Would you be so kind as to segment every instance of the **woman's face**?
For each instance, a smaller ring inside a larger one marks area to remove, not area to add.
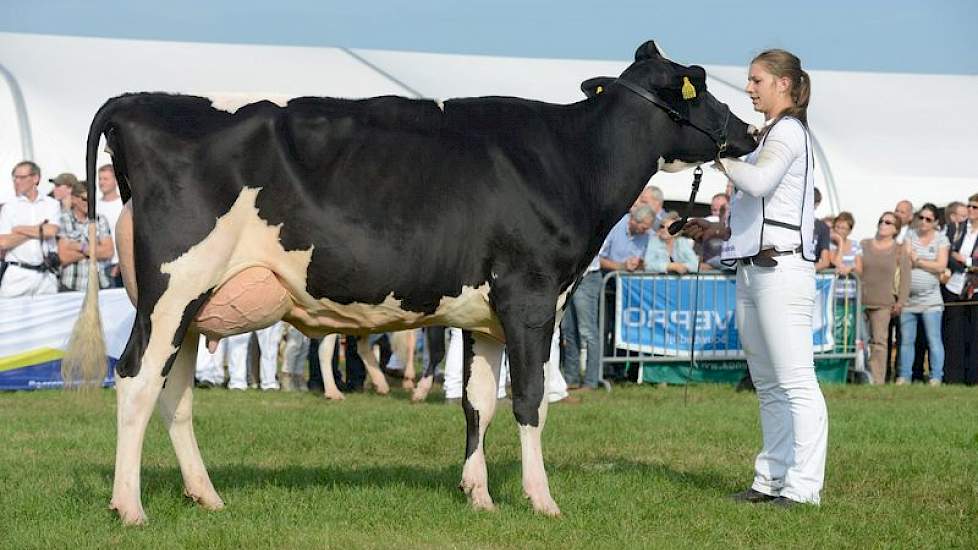
[[[923,209],[917,214],[916,218],[918,231],[924,232],[926,233],[936,228],[936,213],[928,209]]]
[[[894,215],[888,213],[881,216],[878,222],[878,234],[882,236],[894,236],[897,234],[896,223],[896,219]]]
[[[749,71],[748,80],[745,90],[751,98],[755,111],[762,112],[770,119],[790,104],[788,97],[788,78],[778,78],[767,70],[763,64],[759,62],[751,63]]]
[[[670,241],[673,237],[668,230],[671,225],[677,221],[674,219],[666,219],[668,220],[663,220],[657,232],[659,237],[662,241],[666,242]]]
[[[844,239],[850,234],[852,228],[847,221],[843,220],[835,220],[833,224],[833,231],[839,235]]]

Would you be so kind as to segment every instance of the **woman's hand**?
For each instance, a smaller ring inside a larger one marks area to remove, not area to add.
[[[718,223],[713,223],[701,218],[692,218],[687,221],[680,234],[696,241],[708,240],[714,238],[720,238],[724,240],[729,239],[729,229]]]
[[[903,307],[901,303],[897,302],[891,306],[891,310],[890,312],[892,317],[896,317],[900,315],[902,311],[902,307]]]
[[[685,274],[689,272],[688,266],[682,263],[678,262],[672,262],[667,265],[667,270],[679,274]]]
[[[844,277],[849,275],[853,269],[849,266],[843,265],[839,265],[836,269],[837,274]]]

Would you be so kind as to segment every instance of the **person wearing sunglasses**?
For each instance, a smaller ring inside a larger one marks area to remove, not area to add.
[[[755,57],[750,65],[746,89],[756,110],[767,119],[757,149],[744,160],[724,159],[717,165],[736,186],[729,206],[729,227],[702,219],[691,219],[683,233],[699,241],[719,235],[727,239],[722,250],[723,261],[737,263],[736,300],[736,323],[759,401],[762,447],[754,462],[754,479],[749,488],[731,496],[735,501],[754,504],[768,502],[786,508],[800,503],[819,504],[824,478],[828,431],[828,413],[815,373],[812,338],[815,297],[815,237],[813,153],[806,117],[812,83],[797,57],[783,50],[768,50]]]
[[[909,254],[905,253],[904,246],[896,244],[896,237],[903,225],[901,218],[891,211],[886,211],[879,217],[875,237],[861,241],[856,263],[861,274],[861,296],[869,331],[869,344],[870,348],[869,369],[873,384],[885,384],[887,361],[887,344],[890,320],[900,316],[902,308],[909,298],[911,265]]]
[[[940,277],[948,263],[950,244],[945,232],[937,230],[938,212],[936,205],[927,202],[918,211],[915,218],[916,224],[907,234],[906,244],[912,267],[910,292],[908,300],[900,315],[900,321],[902,338],[899,357],[899,371],[896,381],[897,385],[910,384],[918,322],[922,322],[927,340],[930,369],[929,385],[940,385],[943,378],[944,350],[941,333],[944,303],[940,288]]]

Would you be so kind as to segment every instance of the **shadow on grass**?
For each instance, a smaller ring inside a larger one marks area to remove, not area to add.
[[[220,495],[224,491],[241,489],[246,490],[267,487],[295,490],[335,487],[417,488],[443,493],[452,492],[461,496],[458,486],[461,476],[462,463],[436,468],[401,466],[373,466],[352,468],[343,466],[289,466],[275,467],[243,465],[220,465],[207,468],[212,482]],[[176,498],[182,495],[183,483],[179,468],[175,463],[172,467],[143,467],[141,475],[143,499],[155,495],[171,495]],[[489,486],[497,488],[521,477],[521,465],[516,461],[489,464]],[[104,465],[98,465],[96,469],[101,478],[105,479],[110,493],[114,471]],[[522,499],[514,500],[492,491],[497,503],[512,504]],[[80,494],[91,494],[92,487],[78,487]]]

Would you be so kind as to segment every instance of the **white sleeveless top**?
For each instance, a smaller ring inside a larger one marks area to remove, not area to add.
[[[814,157],[808,132],[800,121],[792,117],[783,117],[769,130],[755,151],[746,157],[746,162],[733,159],[721,159],[722,163],[735,187],[735,193],[731,198],[729,212],[730,239],[725,242],[722,252],[722,260],[732,260],[753,256],[763,249],[772,248],[781,251],[790,251],[802,246],[802,256],[809,261],[815,261],[814,244]]]

